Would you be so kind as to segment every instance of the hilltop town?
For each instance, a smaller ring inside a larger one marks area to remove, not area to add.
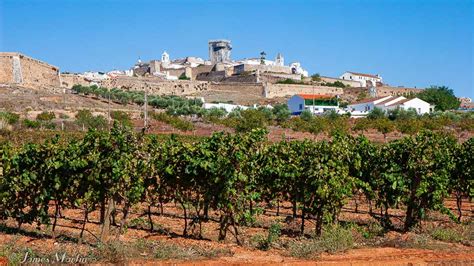
[[[300,94],[331,95],[338,96],[344,101],[349,102],[375,96],[379,97],[393,95],[407,95],[421,91],[416,88],[395,87],[384,84],[381,76],[347,71],[343,73],[338,77],[329,77],[317,75],[310,76],[298,61],[286,65],[283,54],[275,54],[275,60],[270,60],[265,52],[261,52],[258,57],[247,58],[239,60],[233,60],[231,56],[232,46],[229,40],[212,40],[208,42],[209,58],[205,59],[191,56],[173,60],[165,50],[159,60],[152,60],[145,62],[139,60],[127,70],[114,70],[107,72],[95,72],[73,73],[63,72],[57,67],[19,53],[0,53],[1,66],[0,73],[0,84],[13,84],[27,88],[42,89],[72,88],[76,84],[89,86],[96,85],[108,88],[116,88],[139,91],[143,90],[162,95],[170,95],[203,97],[206,102],[227,102],[231,101],[237,104],[252,104],[268,102],[274,99]]]

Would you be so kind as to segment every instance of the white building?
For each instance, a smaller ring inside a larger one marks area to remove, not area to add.
[[[368,99],[353,103],[348,106],[348,111],[354,116],[365,116],[371,111],[377,108],[381,109],[385,111],[391,110],[399,108],[405,110],[414,109],[419,115],[431,112],[433,111],[433,106],[426,102],[420,99],[416,98],[408,99],[402,96],[386,96],[384,97],[380,97]]]
[[[338,100],[336,96],[328,95],[302,94],[298,94],[293,96],[288,100],[287,104],[292,114],[296,115],[300,114],[304,110],[309,110],[314,114],[318,114],[323,113],[327,111],[333,110],[339,113],[343,112],[339,107]]]
[[[304,70],[299,62],[294,62],[290,64],[290,68],[292,69],[293,74],[299,74],[303,76],[304,77],[308,77],[308,71]]]
[[[418,98],[414,98],[410,99],[404,99],[386,106],[386,110],[390,110],[399,108],[400,109],[406,110],[413,109],[420,115],[434,111],[434,106],[430,105],[429,103],[422,100]]]
[[[210,109],[214,108],[221,109],[219,108],[225,109],[226,112],[229,113],[236,109],[246,110],[250,107],[247,106],[230,104],[226,103],[204,103],[203,106],[204,109]]]
[[[342,76],[341,74],[340,79],[347,80],[351,80],[360,82],[361,87],[376,87],[378,83],[382,83],[382,77],[379,75],[366,74],[362,73],[351,72],[347,71]]]

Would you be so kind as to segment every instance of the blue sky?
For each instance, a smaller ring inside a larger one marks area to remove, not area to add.
[[[284,55],[286,62],[299,61],[309,72],[330,76],[337,76],[348,70],[382,75],[385,82],[394,85],[425,87],[432,85],[446,85],[453,89],[457,95],[474,97],[473,76],[473,51],[474,5],[472,0],[440,0],[408,1],[376,0],[276,1],[263,0],[229,1],[194,1],[188,0],[160,1],[64,0],[60,1],[34,0],[0,0],[0,51],[18,51],[60,67],[61,71],[81,72],[91,70],[129,69],[140,56],[144,60],[159,58],[163,50],[167,50],[172,58],[191,56],[208,57],[207,43],[208,39],[229,38],[233,44],[232,58],[257,57],[261,51],[265,51],[268,58],[274,58],[279,51]]]

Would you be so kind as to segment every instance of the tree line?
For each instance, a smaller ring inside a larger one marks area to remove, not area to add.
[[[240,244],[239,227],[250,224],[262,208],[275,207],[279,216],[281,202],[292,202],[292,216],[301,220],[300,234],[304,233],[308,218],[315,221],[315,234],[321,234],[324,224],[338,223],[342,207],[355,195],[364,195],[370,208],[369,213],[387,230],[395,228],[388,210],[402,206],[405,211],[403,230],[410,230],[426,218],[429,211],[439,211],[458,221],[462,219],[462,198],[474,196],[474,137],[461,144],[446,134],[427,131],[384,144],[374,144],[365,138],[337,134],[329,141],[284,141],[273,143],[267,141],[267,132],[261,128],[240,134],[215,133],[211,136],[195,142],[183,142],[174,137],[162,141],[157,136],[134,132],[123,126],[115,125],[109,132],[90,130],[84,137],[65,141],[57,137],[40,144],[27,144],[21,147],[14,147],[8,143],[1,144],[0,213],[1,219],[14,219],[20,228],[24,224],[50,225],[54,238],[57,222],[64,208],[79,208],[84,212],[83,221],[79,236],[81,243],[90,212],[99,211],[101,227],[100,241],[109,239],[112,224],[118,229],[117,236],[124,232],[132,208],[138,205],[143,206],[153,232],[153,209],[163,211],[163,204],[173,202],[181,207],[184,220],[183,235],[202,238],[202,222],[214,218],[219,224],[219,240],[223,240],[229,232]],[[458,212],[453,212],[442,203],[450,195],[456,196]]]

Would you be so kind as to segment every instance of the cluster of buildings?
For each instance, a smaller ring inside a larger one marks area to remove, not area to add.
[[[30,87],[71,87],[75,84],[86,85],[99,84],[106,87],[119,87],[123,89],[138,90],[146,88],[159,94],[186,95],[195,95],[207,90],[233,93],[248,94],[255,98],[289,97],[288,106],[293,114],[299,114],[305,109],[317,114],[332,110],[338,113],[350,113],[355,117],[366,115],[376,107],[386,111],[397,108],[404,109],[414,109],[419,115],[433,111],[433,106],[419,99],[408,97],[421,90],[415,88],[391,87],[384,83],[380,75],[348,71],[337,77],[309,77],[308,71],[303,68],[299,62],[286,63],[282,53],[276,54],[273,60],[267,58],[267,54],[263,51],[256,57],[233,60],[231,56],[232,45],[229,40],[218,39],[208,41],[208,60],[191,56],[173,60],[165,50],[160,58],[145,62],[139,59],[129,70],[115,70],[107,72],[86,72],[78,74],[60,73],[59,68],[19,53],[0,52],[0,84],[14,84]],[[247,107],[228,104],[208,104],[207,108],[222,107],[228,111],[238,107],[244,109]],[[461,110],[474,110],[471,99],[461,99]],[[363,91],[372,97],[361,101],[355,101]],[[352,104],[340,109],[339,103],[341,99]]]
[[[351,117],[363,117],[367,115],[376,108],[380,109],[386,112],[390,110],[398,109],[405,110],[414,110],[417,114],[421,115],[435,111],[434,110],[434,106],[418,98],[407,98],[403,96],[391,96],[375,97],[351,103],[345,108],[341,108],[339,105],[339,96],[306,94],[297,94],[290,98],[287,103],[292,114],[297,115],[301,113],[302,111],[307,110],[314,114],[320,114],[329,111],[334,111],[339,114],[351,113]]]
[[[248,58],[240,60],[232,60],[231,56],[232,46],[230,40],[210,40],[208,44],[209,56],[208,61],[198,57],[189,57],[171,60],[169,55],[165,50],[161,56],[161,60],[152,60],[145,63],[139,59],[136,64],[132,67],[131,72],[122,74],[141,76],[149,76],[160,77],[167,80],[187,79],[191,80],[212,81],[222,81],[232,77],[234,82],[239,82],[239,76],[241,81],[250,80],[247,76],[257,76],[264,73],[271,76],[299,80],[308,76],[308,71],[302,68],[300,63],[296,62],[286,65],[282,54],[278,53],[274,60],[267,59],[265,51],[260,53],[260,57]]]

